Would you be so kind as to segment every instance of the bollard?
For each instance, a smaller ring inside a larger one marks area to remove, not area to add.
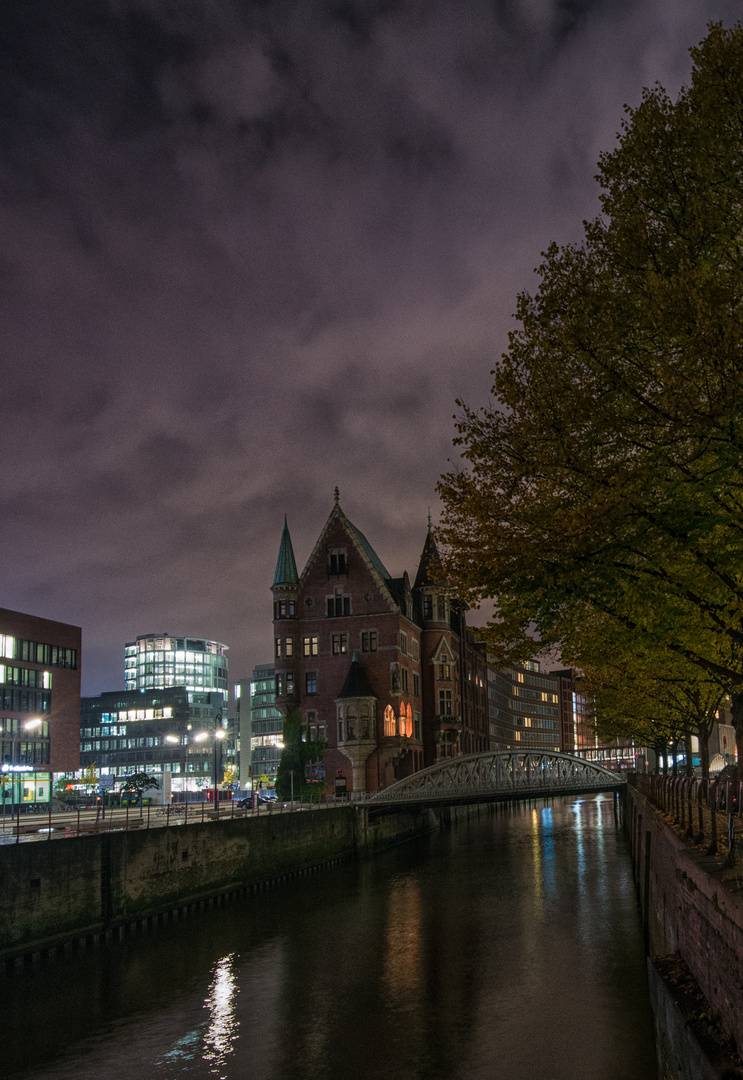
[[[712,798],[710,798],[708,784],[708,807],[710,812],[711,822],[711,839],[710,844],[707,850],[707,855],[716,855],[718,852],[717,835],[716,806],[718,791],[717,784],[713,789]]]
[[[725,867],[730,868],[735,867],[735,819],[733,813],[729,811],[728,816],[728,853],[725,862]]]
[[[704,826],[702,805],[704,781],[703,779],[698,782],[697,791],[698,828],[698,832],[695,838],[695,843],[700,845],[704,843]]]

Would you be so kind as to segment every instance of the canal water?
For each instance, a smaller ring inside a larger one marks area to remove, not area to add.
[[[0,1075],[15,1080],[212,1080],[342,1080],[656,1080],[652,1017],[647,992],[642,939],[627,848],[615,821],[613,796],[599,795],[477,809],[450,830],[397,848],[362,864],[347,864],[107,947],[75,954],[0,978]]]

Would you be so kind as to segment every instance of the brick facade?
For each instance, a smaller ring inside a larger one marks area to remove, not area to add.
[[[463,610],[454,604],[439,574],[440,564],[430,530],[413,588],[407,574],[393,579],[361,532],[347,519],[337,500],[301,575],[297,574],[289,532],[285,524],[273,587],[276,706],[283,712],[298,707],[311,736],[323,739],[327,747],[325,765],[327,783],[341,772],[351,790],[377,790],[444,758],[488,749],[485,655],[467,630]],[[347,683],[354,657],[358,666],[356,678]]]
[[[32,716],[41,716],[48,725],[49,762],[43,766],[51,772],[73,771],[79,768],[80,740],[79,736],[80,698],[81,628],[71,625],[5,609],[0,609],[0,634],[9,636],[16,642],[24,641],[45,646],[75,651],[74,667],[66,667],[56,651],[50,661],[41,654],[38,661],[24,659],[17,646],[8,649],[12,656],[6,655],[2,661],[6,666],[41,674],[47,672],[51,679],[48,708],[42,711],[21,701],[21,708],[4,708],[2,714],[7,723],[13,719],[22,726]],[[13,750],[10,756],[15,757],[21,741],[18,735],[13,741]],[[34,742],[34,733],[29,732],[25,740]],[[31,684],[27,677],[24,683]]]

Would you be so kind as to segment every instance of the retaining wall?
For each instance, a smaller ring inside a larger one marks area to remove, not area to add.
[[[743,1050],[743,900],[724,884],[719,861],[690,845],[675,833],[650,803],[636,790],[628,787],[625,822],[629,836],[647,949],[650,957],[678,953],[682,957],[727,1034],[732,1036],[739,1050]]]
[[[154,917],[207,898],[241,891],[350,857],[363,856],[429,831],[438,825],[434,812],[418,808],[374,815],[367,807],[348,806],[329,810],[236,819],[5,846],[0,849],[0,960],[48,948],[71,938],[100,934],[132,922]]]

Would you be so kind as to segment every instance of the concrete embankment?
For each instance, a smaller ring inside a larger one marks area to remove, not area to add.
[[[363,806],[349,806],[318,811],[209,822],[129,832],[113,832],[65,840],[14,845],[0,848],[0,962],[60,947],[66,943],[92,941],[123,932],[128,925],[179,916],[196,905],[212,902],[318,869],[346,858],[362,857],[438,828],[437,814],[425,808],[376,813]]]
[[[706,854],[679,835],[657,809],[638,791],[628,787],[625,819],[646,942],[662,1080],[692,1080],[743,1077],[743,1071],[736,1053],[743,1051],[743,901],[734,884],[725,881],[722,860]]]

